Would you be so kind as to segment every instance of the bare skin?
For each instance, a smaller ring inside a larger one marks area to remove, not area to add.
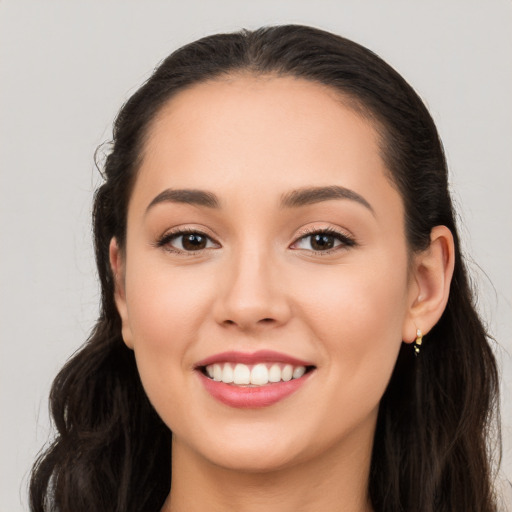
[[[159,114],[150,131],[129,206],[126,251],[120,251],[114,238],[111,244],[111,263],[116,279],[116,303],[122,319],[124,342],[134,351],[144,388],[157,412],[173,432],[172,490],[162,512],[228,511],[247,512],[337,511],[371,512],[367,491],[371,452],[379,403],[390,377],[402,342],[413,343],[418,327],[426,334],[440,317],[446,304],[453,267],[453,240],[448,229],[440,225],[432,231],[430,249],[420,254],[410,255],[405,238],[403,204],[380,155],[376,130],[328,87],[289,77],[237,76],[192,87],[173,98]],[[229,350],[249,354],[265,349],[308,362],[309,373],[295,392],[270,406],[243,408],[227,405],[207,391],[205,369],[198,369],[198,362]]]
[[[354,433],[359,439],[353,441],[354,453],[347,454],[334,451],[313,461],[287,469],[261,473],[253,473],[235,472],[212,465],[205,465],[203,460],[186,447],[180,447],[173,455],[173,467],[179,468],[177,477],[173,479],[173,491],[161,512],[178,512],[182,510],[200,510],[205,507],[216,512],[242,510],[246,512],[258,512],[263,510],[292,512],[297,511],[302,512],[318,510],[341,510],[360,512],[372,510],[367,498],[366,482],[368,478],[367,472],[371,453],[361,453],[357,450],[367,450],[369,444],[362,433]],[[192,483],[204,490],[208,500],[208,505],[204,500],[203,491],[199,495],[192,487]],[[340,456],[351,458],[344,465],[346,471],[341,471]],[[194,475],[192,482],[189,475]]]

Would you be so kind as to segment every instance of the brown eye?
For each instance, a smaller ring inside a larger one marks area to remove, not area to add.
[[[317,252],[329,252],[327,251],[351,247],[355,245],[355,241],[346,235],[329,230],[324,230],[309,234],[298,239],[291,247],[293,249],[307,250]]]
[[[206,249],[213,248],[217,248],[220,246],[208,236],[200,232],[191,231],[177,232],[166,235],[156,244],[161,247],[164,247],[171,251],[182,252],[197,252]]]
[[[335,246],[336,239],[333,235],[325,234],[317,234],[311,236],[311,241],[310,243],[313,250],[317,250],[319,251],[331,249]]]
[[[207,242],[207,238],[201,234],[195,233],[189,233],[191,234],[181,235],[182,239],[182,243],[183,249],[189,251],[200,250],[206,248]]]

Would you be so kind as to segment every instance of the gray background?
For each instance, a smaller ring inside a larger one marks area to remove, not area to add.
[[[502,369],[502,404],[504,447],[503,470],[512,481],[512,208],[511,203],[512,181],[512,3],[508,0],[436,0],[408,2],[404,0],[236,1],[54,1],[0,0],[0,437],[0,512],[16,512],[27,509],[25,494],[29,469],[37,451],[50,437],[47,404],[48,387],[59,368],[87,337],[97,313],[98,293],[91,245],[90,216],[92,193],[99,179],[92,160],[95,148],[110,137],[111,121],[122,103],[149,74],[157,62],[178,46],[212,32],[279,23],[304,23],[334,31],[370,47],[400,71],[425,100],[438,125],[447,153],[455,199],[461,216],[464,244],[471,257],[470,266],[479,289],[479,308],[501,347],[497,353]]]

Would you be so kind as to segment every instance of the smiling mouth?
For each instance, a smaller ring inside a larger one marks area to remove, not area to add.
[[[265,363],[249,364],[224,362],[211,364],[197,368],[208,378],[217,382],[221,382],[235,386],[254,387],[265,386],[282,382],[288,382],[292,380],[301,378],[307,373],[311,372],[316,367],[312,366],[295,365],[280,363]]]

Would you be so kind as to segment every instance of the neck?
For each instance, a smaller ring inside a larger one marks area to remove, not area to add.
[[[372,441],[371,436],[366,443],[346,441],[328,453],[293,466],[266,472],[248,472],[223,468],[206,460],[187,446],[175,439],[173,450],[172,490],[161,512],[200,512],[207,510],[214,512],[302,512],[314,510],[321,510],[325,512],[371,512],[371,507],[368,496],[368,486]],[[360,437],[362,432],[357,432],[353,436]]]

